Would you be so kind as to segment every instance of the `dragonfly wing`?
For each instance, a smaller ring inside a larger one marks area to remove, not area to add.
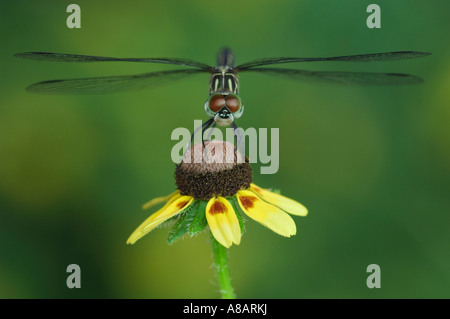
[[[380,62],[397,60],[410,59],[422,57],[432,54],[428,52],[408,51],[398,51],[396,52],[389,52],[381,53],[365,54],[345,56],[330,57],[320,58],[306,58],[286,57],[270,58],[264,59],[260,59],[243,64],[236,67],[237,69],[242,70],[265,65],[278,64],[285,63],[308,62],[328,61],[355,62]]]
[[[119,58],[83,55],[71,54],[54,53],[46,52],[26,52],[22,53],[17,53],[13,55],[16,57],[40,61],[63,62],[133,62],[154,63],[171,64],[194,67],[206,70],[210,70],[212,67],[203,63],[197,62],[187,59],[165,58]]]
[[[334,84],[351,85],[402,85],[417,84],[424,81],[420,78],[410,74],[394,73],[382,73],[360,72],[319,71],[312,71],[291,69],[273,68],[253,68],[243,71],[250,72],[256,72],[266,74],[283,76],[287,78],[295,80],[312,82],[314,81]]]
[[[53,80],[40,82],[27,87],[28,92],[40,94],[55,94],[59,95],[70,94],[103,94],[124,92],[153,87],[171,81],[178,80],[205,71],[201,70],[172,70],[170,71],[165,71],[126,76],[113,76],[71,79]]]

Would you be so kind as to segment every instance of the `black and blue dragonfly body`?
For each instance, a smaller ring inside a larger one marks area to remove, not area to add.
[[[204,131],[212,124],[237,127],[233,121],[243,115],[244,105],[239,96],[239,85],[238,74],[242,72],[251,72],[281,76],[295,80],[320,82],[349,85],[406,85],[422,83],[422,79],[413,75],[400,73],[347,72],[343,71],[313,71],[296,69],[265,67],[268,65],[303,62],[371,62],[399,60],[417,58],[431,55],[427,52],[409,51],[403,51],[318,58],[281,57],[273,58],[263,58],[235,66],[235,57],[231,49],[225,48],[219,52],[216,67],[187,59],[167,58],[119,58],[43,52],[28,52],[14,54],[17,57],[41,61],[64,62],[133,62],[170,64],[185,67],[182,69],[153,72],[134,75],[97,77],[53,80],[40,82],[32,85],[27,88],[29,92],[41,94],[101,94],[121,92],[147,88],[163,83],[185,78],[200,73],[210,73],[209,90],[209,95],[204,107],[209,120],[203,124]]]

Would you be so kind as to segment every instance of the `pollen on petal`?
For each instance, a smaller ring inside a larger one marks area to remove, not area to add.
[[[210,207],[208,211],[208,213],[212,215],[225,213],[226,211],[226,206],[222,204],[219,200],[215,200],[211,206]]]
[[[186,204],[190,202],[188,201],[180,201],[176,206],[181,209],[183,209]]]
[[[241,203],[245,209],[249,209],[253,208],[255,204],[254,203],[257,199],[257,197],[253,196],[240,196],[240,199]]]

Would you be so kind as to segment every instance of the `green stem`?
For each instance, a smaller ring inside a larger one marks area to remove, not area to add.
[[[224,299],[235,299],[236,297],[234,293],[234,290],[231,283],[231,278],[229,273],[228,260],[228,249],[223,246],[215,240],[215,239],[212,235],[212,244],[214,256],[214,263],[219,284],[220,288],[221,297]]]

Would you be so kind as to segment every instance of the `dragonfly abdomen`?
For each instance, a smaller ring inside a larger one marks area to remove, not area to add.
[[[222,67],[234,68],[235,58],[234,54],[231,49],[227,48],[225,48],[221,50],[218,56],[217,62],[217,66]]]

